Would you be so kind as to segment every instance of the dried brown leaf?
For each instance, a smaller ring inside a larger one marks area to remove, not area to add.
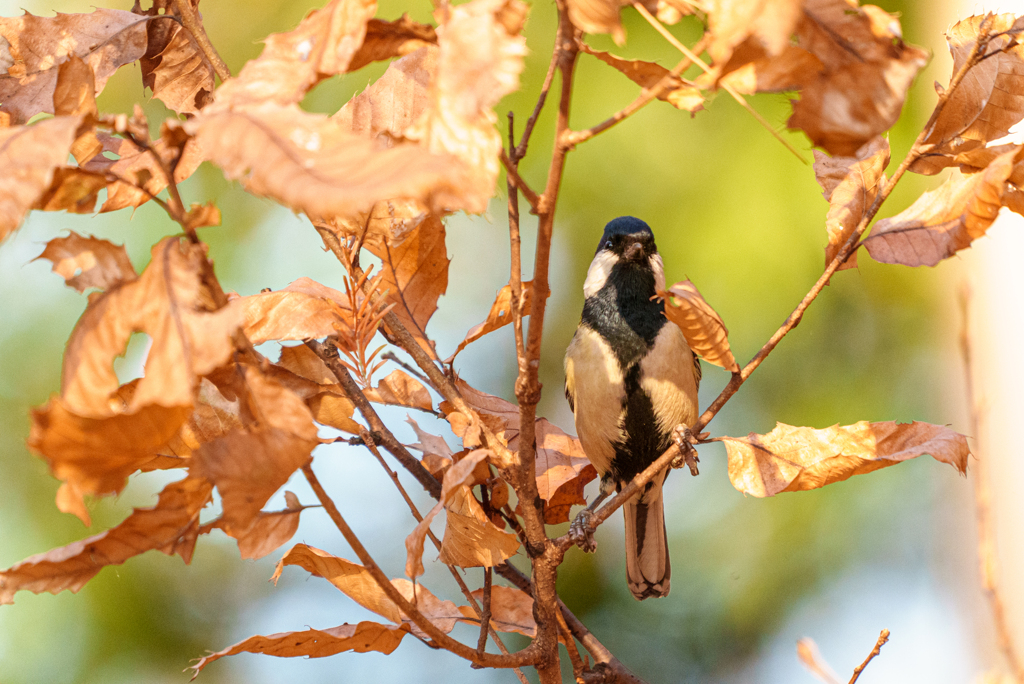
[[[67,285],[81,293],[90,288],[105,290],[121,283],[133,281],[138,277],[122,245],[116,245],[108,241],[91,237],[83,237],[71,231],[68,237],[51,239],[44,250],[37,258],[50,260],[53,264],[52,271],[64,278]]]
[[[965,176],[955,169],[948,180],[937,189],[923,194],[914,204],[896,216],[878,222],[864,245],[873,259],[885,263],[897,263],[910,266],[934,266],[942,260],[967,247],[976,239],[983,236],[998,214],[1007,182],[1021,149],[1014,149],[996,158],[983,172]]]
[[[446,507],[446,526],[439,559],[444,563],[461,567],[492,567],[501,563],[516,553],[520,545],[518,538],[513,534],[507,533],[490,521],[467,485],[455,489]],[[460,465],[460,460],[449,472]]]
[[[190,457],[193,451],[208,442],[242,428],[241,415],[241,398],[232,394],[230,400],[217,385],[206,378],[201,378],[199,388],[192,413],[176,433],[159,451],[157,462],[147,464],[143,469],[154,469],[159,465],[172,466],[176,461],[179,466],[185,464],[184,460]]]
[[[241,298],[239,304],[245,314],[245,334],[253,344],[261,344],[270,340],[301,340],[325,337],[336,333],[339,326],[351,321],[352,311],[347,307],[346,298],[342,293],[305,278],[301,278],[282,290],[261,293]]]
[[[224,531],[237,540],[240,553],[242,559],[258,559],[264,557],[291,540],[297,530],[300,520],[300,515],[304,507],[300,506],[298,508],[279,511],[261,511],[247,529]],[[218,519],[210,528],[224,528],[225,524],[223,519]]]
[[[410,233],[401,240],[384,241],[368,244],[369,250],[381,259],[382,290],[386,290],[385,304],[395,304],[393,311],[425,351],[436,359],[438,355],[426,333],[427,324],[437,308],[437,300],[447,290],[449,260],[445,243],[445,226],[438,217],[431,215],[426,218]]]
[[[272,579],[276,583],[285,565],[296,565],[319,577],[326,579],[361,606],[399,625],[406,625],[415,635],[423,634],[384,592],[365,567],[304,544],[296,544],[279,562]],[[448,633],[463,616],[451,601],[442,601],[421,585],[416,586],[414,599],[414,585],[406,579],[394,579],[390,581],[396,589],[441,631]]]
[[[620,15],[621,8],[630,3],[625,0],[568,0],[568,10],[570,21],[585,33],[599,33],[610,34],[617,45],[624,45],[626,36],[625,31],[621,24]]]
[[[491,624],[495,630],[503,632],[515,632],[531,638],[536,636],[536,624],[533,613],[534,600],[531,596],[516,588],[494,585],[491,589]],[[460,611],[473,622],[479,624],[479,618],[470,606],[460,606]],[[483,588],[471,592],[477,601],[482,603],[484,592]]]
[[[357,624],[345,624],[332,628],[321,630],[311,628],[300,632],[286,632],[263,636],[259,635],[248,638],[223,650],[201,658],[190,668],[194,671],[193,678],[206,666],[221,658],[242,653],[257,653],[279,657],[305,657],[314,658],[325,657],[348,651],[359,653],[378,652],[388,655],[394,651],[409,630],[403,626],[390,626],[368,621],[364,621]]]
[[[88,214],[93,212],[99,191],[107,187],[107,179],[102,175],[88,172],[76,167],[61,167],[55,169],[50,186],[36,201],[32,208],[45,211],[64,211],[77,214]]]
[[[442,489],[438,502],[423,518],[405,540],[407,555],[405,571],[407,576],[414,579],[424,573],[422,559],[426,534],[431,523],[438,513],[450,503],[456,492],[472,479],[477,465],[484,461],[492,452],[483,449],[471,452],[446,471],[442,484]]]
[[[498,397],[477,390],[458,377],[455,384],[460,393],[469,406],[474,409],[503,443],[513,450],[517,449],[517,441],[520,428],[518,407]],[[472,430],[476,430],[476,439],[479,439],[480,424],[474,426],[467,418],[457,411],[447,402],[442,402],[440,406],[451,426],[454,433],[465,441],[469,438]]]
[[[20,17],[0,18],[0,35],[4,40],[2,56],[5,67],[0,73],[0,111],[10,113],[12,124],[22,124],[38,113],[53,113],[54,93],[60,66],[74,55],[88,63],[95,77],[94,85],[96,94],[101,93],[108,78],[121,66],[143,57],[147,46],[146,19],[127,11],[101,8],[85,14],[58,14],[54,17],[39,17],[26,13]]]
[[[148,22],[147,29],[148,40],[146,52],[140,60],[143,85],[151,89],[154,97],[161,100],[167,107],[180,114],[194,114],[211,100],[215,84],[215,70],[189,31],[178,21],[159,20]],[[176,5],[168,0],[154,0],[151,9],[143,11],[137,2],[132,11],[143,16],[163,16],[181,18]],[[198,0],[189,0],[193,12],[198,12]]]
[[[288,370],[297,375],[322,385],[336,384],[338,380],[318,355],[305,345],[287,346],[282,345],[278,364]]]
[[[926,454],[965,473],[970,452],[965,437],[946,427],[919,422],[904,424],[889,422],[870,423],[862,421],[852,425],[818,429],[778,424],[773,431],[765,435],[751,434],[744,438],[723,437],[728,456],[729,477],[734,487],[744,493],[759,497],[773,496],[783,491],[801,491],[819,488],[855,475],[863,474]]]
[[[0,573],[0,604],[11,604],[16,591],[27,590],[37,594],[44,592],[56,593],[66,590],[77,592],[105,566],[121,564],[131,557],[149,550],[159,550],[169,555],[180,554],[187,564],[191,559],[200,511],[210,499],[211,485],[202,479],[191,476],[164,487],[154,508],[136,509],[119,525],[103,533],[45,553],[30,557]]]
[[[798,89],[804,84],[812,81],[823,68],[820,60],[802,48],[790,45],[779,55],[754,59],[731,71],[717,81],[720,85],[729,87],[742,94],[751,94],[769,92],[779,92]],[[717,77],[717,73],[713,72],[710,77],[697,79],[697,85],[711,85]]]
[[[95,98],[96,94],[94,74],[90,66],[76,55],[72,55],[69,59],[59,65],[53,96],[54,113],[58,116],[90,116],[95,117],[98,113]]]
[[[456,356],[472,342],[513,322],[511,303],[512,299],[511,286],[506,284],[498,293],[485,321],[475,326],[468,331],[463,341],[459,343],[455,351],[445,362],[450,365]],[[525,315],[530,312],[532,304],[532,281],[522,282],[522,287],[519,305],[519,310]]]
[[[727,329],[715,310],[705,301],[691,281],[686,280],[675,284],[668,291],[657,293],[665,299],[665,312],[668,319],[680,327],[692,351],[708,362],[734,372],[738,372],[739,368],[729,346]]]
[[[836,156],[853,156],[863,145],[891,127],[899,117],[907,91],[917,73],[927,63],[928,53],[923,49],[903,43],[897,16],[857,6],[856,0],[804,0],[802,16],[797,27],[798,45],[819,59],[823,67],[812,80],[805,82],[787,125],[791,128],[803,130],[815,145]]]
[[[416,408],[428,411],[433,411],[433,403],[429,391],[417,380],[402,370],[395,370],[378,383],[377,387],[364,389],[363,393],[369,401],[385,404]]]
[[[352,401],[342,395],[330,392],[324,392],[308,399],[307,403],[316,422],[338,429],[351,434],[359,434],[363,427],[352,418],[355,407]]]
[[[825,264],[829,264],[852,233],[873,203],[884,180],[884,171],[890,159],[890,148],[887,140],[879,136],[861,148],[854,157],[830,157],[819,151],[814,151],[814,170],[825,199],[830,205],[826,219],[828,242],[825,252]],[[855,250],[837,270],[842,270],[857,267]]]
[[[1006,136],[1012,126],[1024,118],[1024,45],[1020,45],[1015,36],[1002,35],[993,39],[986,48],[987,57],[968,72],[946,103],[924,143],[934,146],[910,167],[911,171],[932,175],[947,167],[959,163],[956,156],[984,148],[987,143]],[[975,46],[984,16],[978,15],[962,20],[948,30],[947,39],[953,60],[952,74],[956,74],[966,62]],[[991,17],[992,34],[1024,28],[1024,19],[1018,19],[1010,13]]]
[[[538,492],[545,504],[544,511],[545,522],[550,525],[569,521],[570,508],[574,505],[585,505],[586,501],[583,495],[584,486],[598,476],[596,470],[591,464],[578,440],[544,419],[538,419],[536,426],[537,448],[535,462],[535,467]]]
[[[205,251],[203,247],[189,244],[178,238],[166,238],[152,248],[152,260],[140,278],[112,289],[93,299],[68,341],[62,373],[62,399],[69,409],[84,417],[102,418],[122,412],[118,404],[110,405],[110,400],[119,387],[112,360],[122,354],[132,332],[147,332],[153,341],[145,366],[145,374],[123,412],[134,414],[140,407],[156,404],[163,406],[191,406],[198,384],[198,377],[214,370],[228,358],[234,349],[232,336],[242,323],[242,309],[233,303],[214,313],[206,310],[201,280]]]
[[[0,188],[0,242],[20,225],[25,215],[50,188],[56,168],[65,165],[81,119],[77,117],[58,117],[38,122],[29,126],[13,126],[0,129],[0,175],[5,179]]]
[[[670,76],[669,70],[655,63],[638,60],[627,60],[607,52],[596,51],[584,44],[583,50],[617,70],[645,89],[652,89],[666,76]],[[699,89],[677,76],[672,76],[670,86],[659,95],[658,99],[668,103],[679,109],[693,113],[703,109],[704,98]]]
[[[401,18],[390,22],[378,19],[370,19],[366,26],[366,33],[362,45],[352,58],[347,70],[355,71],[374,61],[385,60],[408,55],[427,45],[437,45],[437,36],[434,27],[413,21],[404,13]]]
[[[705,0],[702,4],[707,11],[709,32],[711,36],[708,52],[713,64],[723,73],[727,73],[739,65],[753,60],[747,58],[751,53],[773,57],[783,52],[789,44],[790,38],[800,16],[801,0]],[[739,53],[734,60],[734,52]]]

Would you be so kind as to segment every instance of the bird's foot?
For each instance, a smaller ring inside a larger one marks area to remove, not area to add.
[[[587,553],[592,553],[596,551],[597,545],[591,523],[595,516],[593,512],[589,509],[585,509],[578,514],[571,524],[568,532],[570,540],[583,551]]]
[[[698,439],[705,435],[694,435],[692,431],[686,425],[679,425],[674,428],[672,437],[675,444],[679,450],[679,453],[670,464],[672,468],[682,468],[685,464],[689,469],[692,476],[697,476],[699,473],[697,465],[699,458],[696,450],[694,446]]]

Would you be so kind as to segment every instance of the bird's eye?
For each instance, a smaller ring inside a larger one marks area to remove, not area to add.
[[[604,245],[604,246],[606,249],[610,249],[613,245],[612,241],[611,240],[607,240]]]

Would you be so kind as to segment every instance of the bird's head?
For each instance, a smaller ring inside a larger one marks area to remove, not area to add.
[[[664,279],[662,259],[657,250],[653,233],[648,225],[643,221],[634,217],[624,216],[615,219],[608,223],[601,238],[584,287],[585,296],[596,294],[605,284],[614,271],[625,276],[626,272],[638,270],[651,272],[654,276],[654,289],[664,289]]]

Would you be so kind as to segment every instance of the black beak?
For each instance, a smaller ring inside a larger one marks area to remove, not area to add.
[[[624,259],[628,261],[639,261],[643,255],[644,248],[641,242],[637,241],[632,241],[625,249],[623,253]]]

